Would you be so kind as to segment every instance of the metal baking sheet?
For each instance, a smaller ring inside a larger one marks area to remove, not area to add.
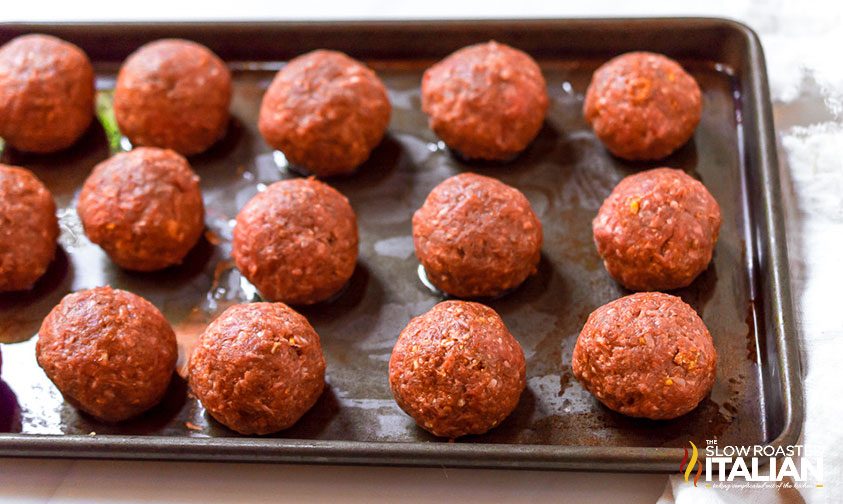
[[[30,167],[54,191],[62,228],[58,258],[32,293],[0,295],[0,335],[3,353],[0,412],[0,455],[20,456],[263,461],[654,471],[676,470],[688,443],[716,439],[722,444],[786,444],[796,441],[802,420],[801,388],[782,223],[774,137],[763,56],[756,36],[745,25],[714,19],[589,20],[306,23],[104,24],[0,25],[0,43],[27,32],[51,33],[85,48],[96,66],[99,111],[107,119],[116,71],[121,61],[140,44],[162,37],[183,37],[206,44],[230,64],[235,82],[229,133],[208,152],[189,159],[200,176],[207,210],[207,233],[183,266],[152,274],[127,273],[116,268],[84,237],[73,203],[91,167],[121,148],[120,139],[97,122],[71,150],[46,157],[4,151],[1,162]],[[162,404],[135,420],[117,425],[101,424],[67,406],[35,362],[33,337],[46,313],[69,291],[105,284],[139,293],[160,307],[178,332],[182,355],[209,320],[231,303],[255,299],[254,289],[241,278],[229,259],[232,218],[259,187],[296,174],[264,143],[255,126],[261,98],[274,73],[292,56],[322,47],[341,50],[370,64],[386,82],[394,109],[388,135],[356,175],[327,181],[346,195],[357,212],[361,235],[360,262],[346,290],[335,301],[302,309],[321,336],[328,365],[328,388],[313,409],[290,429],[269,437],[241,437],[211,420],[189,394],[184,379],[176,378]],[[421,431],[393,402],[387,382],[387,363],[393,343],[406,322],[441,300],[420,281],[412,244],[410,218],[430,190],[448,176],[469,170],[496,177],[524,191],[544,224],[545,242],[539,272],[517,290],[489,304],[499,312],[526,352],[528,385],[514,414],[490,433],[447,442]],[[624,175],[661,165],[682,168],[703,181],[721,204],[724,220],[713,263],[691,286],[678,292],[705,319],[720,354],[714,392],[694,412],[673,421],[659,422],[628,418],[603,408],[571,376],[570,363],[574,340],[590,311],[626,293],[606,273],[593,246],[590,223],[603,199]],[[455,158],[431,132],[420,109],[419,81],[426,66],[461,46],[494,39],[527,51],[540,62],[548,82],[551,106],[545,127],[525,153],[508,164],[467,163]],[[653,50],[677,58],[698,79],[704,94],[703,116],[692,142],[659,163],[628,163],[608,155],[582,118],[583,95],[593,70],[609,57],[630,50]]]

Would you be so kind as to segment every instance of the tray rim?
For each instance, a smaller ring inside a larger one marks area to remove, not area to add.
[[[635,472],[674,472],[683,454],[682,448],[493,444],[489,443],[375,442],[333,440],[298,440],[278,438],[221,438],[101,435],[52,435],[0,433],[0,457],[19,457],[266,462],[373,465],[433,466],[520,469],[550,469]],[[157,31],[219,29],[234,31],[241,29],[311,29],[344,27],[362,29],[413,27],[428,28],[445,25],[471,24],[481,28],[513,28],[546,25],[571,27],[601,24],[635,24],[640,27],[651,23],[690,24],[723,29],[739,36],[745,45],[749,91],[743,94],[752,101],[757,116],[744,124],[755,129],[757,144],[744,146],[757,155],[762,189],[761,214],[754,217],[762,222],[767,232],[760,240],[771,266],[762,273],[768,285],[776,347],[784,414],[784,424],[781,432],[767,444],[774,447],[791,445],[798,441],[804,419],[804,403],[799,352],[799,340],[791,294],[784,218],[779,204],[782,200],[772,109],[764,53],[758,36],[747,24],[727,18],[709,17],[620,17],[612,18],[438,19],[398,20],[199,21],[53,22],[0,22],[0,31],[35,32],[66,28],[115,30],[121,27],[149,28]]]

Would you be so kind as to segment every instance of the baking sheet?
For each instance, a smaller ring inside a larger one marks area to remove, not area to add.
[[[123,457],[205,458],[195,446],[253,447],[252,454],[221,458],[285,460],[292,454],[303,461],[374,463],[438,445],[439,458],[411,457],[401,463],[502,466],[512,463],[489,456],[498,453],[523,461],[522,466],[569,467],[575,454],[580,467],[609,468],[591,447],[630,467],[661,468],[691,440],[699,445],[712,438],[723,444],[765,444],[791,427],[782,363],[779,334],[768,322],[777,293],[764,283],[768,233],[762,226],[756,183],[773,184],[752,160],[748,139],[760,119],[753,116],[742,68],[731,62],[690,54],[678,57],[703,88],[703,116],[693,141],[660,163],[630,163],[609,156],[581,116],[582,97],[594,68],[614,53],[610,45],[577,54],[551,55],[552,34],[574,29],[559,21],[538,40],[524,39],[536,29],[525,22],[502,34],[494,23],[471,41],[500,38],[537,55],[547,80],[551,103],[547,122],[535,142],[515,161],[504,164],[464,162],[453,156],[428,128],[420,107],[419,85],[422,72],[437,56],[423,51],[413,58],[370,41],[371,49],[359,39],[368,33],[377,40],[377,25],[325,25],[324,46],[347,51],[369,63],[387,84],[394,112],[387,137],[356,175],[326,180],[348,197],[357,214],[361,239],[359,264],[346,290],[335,301],[301,309],[321,336],[326,357],[328,388],[314,407],[291,429],[263,438],[244,438],[213,422],[190,394],[182,377],[175,379],[163,403],[137,419],[116,426],[99,423],[68,406],[34,361],[34,335],[47,312],[69,291],[106,284],[132,291],[156,303],[177,329],[182,357],[208,321],[230,304],[257,299],[254,288],[238,274],[230,259],[231,226],[238,209],[264,185],[295,175],[280,153],[270,151],[256,130],[261,96],[286,55],[267,57],[265,43],[253,38],[255,59],[242,59],[244,35],[230,25],[209,44],[231,65],[234,87],[229,133],[207,153],[189,159],[202,180],[208,232],[182,266],[147,275],[120,271],[85,237],[74,209],[76,195],[92,166],[127,144],[97,123],[73,149],[52,156],[31,156],[4,150],[1,162],[29,167],[48,185],[56,197],[62,229],[58,259],[32,293],[0,295],[0,339],[21,342],[3,345],[0,428],[13,434],[0,437],[0,452],[11,454],[28,445],[64,457],[74,441],[118,447],[91,455]],[[442,299],[421,282],[412,244],[410,218],[430,190],[445,178],[465,170],[493,176],[524,191],[543,223],[545,239],[539,273],[513,292],[488,304],[499,312],[526,352],[528,384],[515,413],[490,433],[449,443],[420,430],[393,402],[386,378],[390,350],[405,323]],[[724,219],[713,263],[690,287],[675,292],[698,311],[712,333],[720,356],[714,392],[694,412],[673,421],[659,422],[628,418],[603,408],[571,377],[570,360],[577,334],[591,310],[626,293],[607,275],[593,246],[590,223],[603,199],[623,176],[654,166],[680,167],[703,181],[720,204]],[[108,55],[94,53],[100,114],[107,118],[115,74],[132,38],[141,36],[133,29],[101,28],[99,35],[119,41]],[[190,37],[203,25],[159,27],[160,35]],[[299,47],[284,47],[292,54],[310,49],[305,25]],[[295,25],[275,25],[280,37],[290,37]],[[411,25],[433,37],[433,25]],[[4,39],[13,36],[9,27],[0,30]],[[453,50],[464,43],[455,36]],[[298,447],[284,452],[284,442]]]

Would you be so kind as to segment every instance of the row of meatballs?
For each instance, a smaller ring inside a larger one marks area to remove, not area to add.
[[[357,262],[359,237],[356,216],[346,197],[328,185],[310,177],[277,181],[255,196],[237,213],[231,251],[237,267],[267,300],[304,306],[326,300],[338,293],[351,277]],[[412,232],[417,256],[430,282],[444,293],[460,298],[497,297],[515,288],[538,269],[543,239],[542,224],[522,192],[495,179],[468,172],[451,177],[435,187],[412,218]],[[143,147],[116,155],[96,166],[83,185],[76,209],[88,239],[100,246],[119,267],[137,271],[154,271],[180,263],[197,242],[204,231],[204,210],[199,180],[186,159],[173,151]],[[718,236],[721,218],[718,204],[702,184],[678,169],[659,168],[632,175],[622,180],[604,202],[593,222],[594,241],[609,273],[625,287],[638,291],[669,290],[687,286],[709,265]],[[0,292],[29,289],[47,269],[54,256],[59,232],[55,205],[48,189],[28,169],[0,165],[0,210],[2,245],[0,252]]]
[[[318,50],[292,59],[275,77],[262,100],[258,127],[266,142],[283,153],[291,164],[318,177],[351,173],[366,160],[384,136],[392,109],[385,86],[370,68],[338,51]],[[549,106],[546,82],[537,63],[524,52],[494,41],[462,48],[425,71],[422,82],[422,107],[434,132],[455,152],[467,159],[508,161],[526,148],[539,133]],[[166,39],[148,43],[129,56],[119,71],[114,92],[114,115],[120,130],[134,145],[168,148],[187,156],[203,152],[223,136],[228,124],[232,88],[230,72],[222,60],[206,47],[188,40]],[[656,53],[634,52],[614,58],[596,71],[586,94],[583,114],[612,154],[631,160],[661,159],[689,141],[701,117],[701,92],[695,80],[676,62]],[[95,94],[94,73],[89,59],[79,47],[51,36],[34,34],[17,37],[0,48],[0,137],[17,150],[40,153],[57,151],[72,145],[92,122]]]
[[[259,121],[260,132],[271,146],[282,151],[295,166],[322,177],[351,172],[368,158],[371,151],[382,140],[390,119],[391,108],[386,89],[374,72],[361,63],[339,52],[320,50],[292,60],[275,77],[263,99]],[[191,41],[176,39],[163,39],[146,44],[129,56],[119,71],[113,95],[114,116],[121,133],[134,145],[170,149],[188,157],[205,151],[223,137],[229,124],[232,89],[231,73],[223,61],[206,47]],[[31,34],[15,38],[0,48],[0,135],[9,146],[23,152],[48,153],[63,150],[77,141],[88,128],[94,118],[95,76],[90,60],[80,47],[48,35]]]
[[[495,310],[476,302],[446,301],[410,321],[398,337],[389,362],[388,381],[396,402],[420,427],[438,436],[450,438],[484,433],[500,424],[516,407],[526,384],[526,365],[523,350]],[[176,336],[164,316],[149,301],[129,292],[103,287],[68,294],[43,321],[36,347],[37,361],[70,404],[100,420],[115,423],[135,416],[156,405],[163,397],[174,372],[177,358]],[[258,302],[231,306],[206,328],[188,361],[190,390],[212,417],[229,428],[244,434],[269,434],[291,427],[316,403],[325,386],[326,365],[318,335],[305,318],[284,303]],[[675,296],[652,292],[629,295],[599,308],[588,318],[573,352],[573,369],[576,377],[607,407],[628,415],[656,419],[671,419],[689,412],[707,395],[713,385],[717,355],[708,330],[692,308]]]

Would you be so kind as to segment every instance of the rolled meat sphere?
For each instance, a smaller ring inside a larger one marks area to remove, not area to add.
[[[656,292],[646,292],[624,297],[600,307],[590,315],[577,340],[573,354],[573,374],[581,384],[608,408],[629,416],[660,420],[676,418],[693,410],[711,391],[715,379],[717,355],[710,333],[696,312],[678,297]]]
[[[385,86],[373,71],[361,63],[337,51],[317,50],[293,59],[277,73],[262,101],[259,119],[259,130],[268,144],[283,152],[289,162],[316,176],[331,176],[351,173],[368,158],[372,150],[381,142],[390,120],[391,107]]]
[[[527,54],[504,44],[491,42],[469,46],[458,50],[425,71],[422,82],[422,109],[429,117],[430,128],[453,150],[466,158],[473,159],[504,161],[511,159],[526,148],[538,134],[543,124],[549,105],[545,79],[537,63]]]
[[[595,244],[608,272],[627,289],[640,291],[677,289],[689,285],[710,263],[719,233],[721,218],[719,205],[703,184],[680,170],[665,168],[658,168],[628,176],[621,181],[603,203],[592,224]]]
[[[411,320],[401,333],[391,355],[389,366],[389,383],[396,402],[421,427],[437,436],[451,438],[474,434],[483,434],[498,425],[515,409],[526,383],[526,366],[523,350],[493,309],[477,303],[458,301],[447,301],[438,304],[426,313]]]
[[[107,287],[99,287],[67,295],[46,317],[39,331],[36,347],[37,361],[68,403],[103,422],[119,422],[136,416],[158,404],[166,392],[176,365],[177,355],[176,337],[170,325],[158,309],[143,298],[132,293]]]
[[[51,193],[33,173],[23,168],[0,164],[0,292],[29,290],[44,274],[55,256],[59,231],[55,204]]]
[[[596,135],[610,152],[619,157],[631,160],[654,160],[664,158],[689,141],[701,117],[702,103],[700,89],[695,79],[676,62],[662,55],[645,52],[630,52],[614,58],[600,67],[594,74],[586,93],[584,108],[585,118],[591,125]]]
[[[498,296],[518,286],[529,276],[535,273],[540,259],[543,236],[541,224],[526,198],[520,191],[497,180],[471,173],[464,173],[445,180],[433,189],[420,209],[414,213],[412,224],[416,255],[423,266],[429,280],[439,289],[453,296],[467,298]]]
[[[49,153],[59,151],[69,147],[79,139],[91,124],[94,114],[95,85],[93,68],[86,54],[77,46],[52,36],[39,34],[30,34],[17,37],[0,47],[0,135],[7,144],[17,150],[36,153]]]
[[[241,273],[255,285],[265,299],[297,305],[305,305],[327,300],[339,292],[353,275],[358,255],[358,233],[356,216],[347,199],[333,188],[314,179],[291,179],[274,183],[251,199],[238,214],[233,234],[232,254]]]
[[[85,182],[79,197],[77,210],[88,238],[102,248],[116,264],[125,269],[139,271],[153,271],[179,264],[198,241],[204,231],[204,208],[198,177],[193,171],[185,158],[173,151],[155,148],[138,148],[128,152],[118,154],[98,164]]]
[[[291,427],[314,405],[324,389],[325,362],[322,353],[319,336],[305,318],[282,303],[253,303],[232,306],[210,324],[203,334],[189,361],[189,381],[192,392],[215,419],[231,429],[244,434],[268,434]]]
[[[224,135],[230,118],[229,109],[232,91],[230,72],[222,60],[206,47],[188,40],[163,39],[146,44],[130,55],[119,71],[113,101],[115,118],[121,131],[136,146],[147,146],[171,149],[183,155],[188,156],[204,152]]]

